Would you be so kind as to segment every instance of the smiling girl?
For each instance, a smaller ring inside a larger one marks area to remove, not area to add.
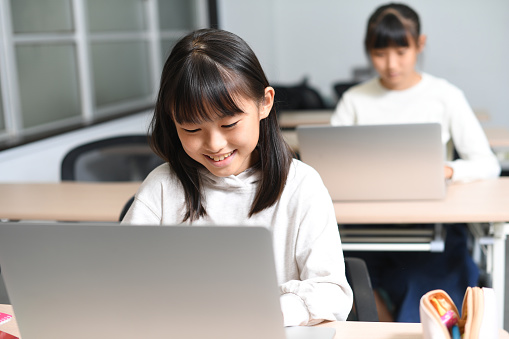
[[[123,223],[139,224],[238,225],[266,226],[272,232],[278,281],[280,285],[281,304],[285,325],[310,325],[326,320],[346,320],[352,305],[352,293],[345,276],[344,260],[332,201],[317,172],[303,163],[294,159],[280,132],[273,106],[275,91],[270,86],[254,53],[242,39],[229,32],[212,29],[204,29],[189,34],[175,45],[163,69],[160,89],[151,127],[151,143],[155,152],[167,162],[154,170],[142,184]]]

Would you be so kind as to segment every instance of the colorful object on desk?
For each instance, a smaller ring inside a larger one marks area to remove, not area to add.
[[[11,320],[12,319],[12,315],[11,315],[4,313],[0,312],[0,325],[5,323]]]
[[[419,308],[423,330],[423,339],[456,339],[465,338],[472,339],[499,338],[499,332],[496,311],[497,307],[495,294],[493,289],[484,287],[468,287],[465,293],[463,300],[461,314],[458,310],[454,302],[446,292],[440,289],[429,291],[421,297]],[[453,311],[458,318],[458,322],[449,329],[444,322],[444,317],[449,310]]]
[[[450,307],[444,299],[438,299],[434,297],[430,301],[438,313],[440,317],[443,324],[450,330],[453,326],[457,324],[459,320],[458,316]]]
[[[436,310],[438,312],[440,316],[443,316],[446,312],[446,310],[441,303],[437,298],[433,297],[430,301]]]
[[[458,325],[454,325],[452,328],[452,339],[461,339],[460,329],[459,329]]]
[[[6,332],[0,331],[0,339],[19,339],[19,338],[10,334]]]
[[[449,329],[458,323],[459,320],[457,315],[456,315],[454,311],[450,310],[449,310],[442,316],[441,317],[442,323]]]

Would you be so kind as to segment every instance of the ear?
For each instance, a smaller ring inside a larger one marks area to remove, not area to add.
[[[421,34],[418,39],[418,53],[421,53],[423,51],[426,44],[427,38],[427,36],[423,34]]]
[[[259,115],[260,120],[265,119],[270,113],[274,103],[275,90],[271,87],[269,86],[265,88],[265,92],[264,97],[261,103],[260,102]]]

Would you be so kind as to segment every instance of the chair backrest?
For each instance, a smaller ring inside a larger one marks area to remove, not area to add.
[[[294,85],[286,86],[288,85],[279,85],[277,84],[272,86],[275,90],[275,103],[277,111],[288,110],[298,110],[323,109],[327,108],[321,95],[317,90],[309,86],[305,78],[301,83]]]
[[[125,204],[121,211],[119,216],[119,220],[117,221],[121,222],[124,218],[134,201],[135,200],[135,196],[133,195]]]
[[[337,101],[339,102],[344,92],[346,92],[349,88],[354,86],[358,84],[360,82],[338,82],[333,85],[334,91],[335,92]]]
[[[163,162],[151,149],[146,135],[124,135],[98,140],[82,145],[70,150],[64,157],[61,164],[61,180],[76,181],[140,181],[144,179],[150,171]]]
[[[347,320],[352,320],[374,322],[378,322],[379,320],[373,291],[369,275],[366,264],[362,259],[353,257],[345,257],[345,270],[347,279],[353,291],[354,299],[354,306]]]

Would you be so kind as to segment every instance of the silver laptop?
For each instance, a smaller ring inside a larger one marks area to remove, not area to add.
[[[333,338],[335,332],[332,328],[299,327],[283,328],[270,231],[260,227],[139,226],[106,224],[58,223],[20,223],[0,223],[0,263],[8,294],[14,309],[22,339],[89,338],[151,338],[236,338],[272,338],[276,339],[291,338]]]
[[[418,200],[444,199],[446,191],[446,184],[444,178],[444,150],[441,140],[441,128],[439,123],[423,123],[419,124],[339,126],[297,126],[297,135],[301,160],[315,168],[320,174],[334,201]]]

